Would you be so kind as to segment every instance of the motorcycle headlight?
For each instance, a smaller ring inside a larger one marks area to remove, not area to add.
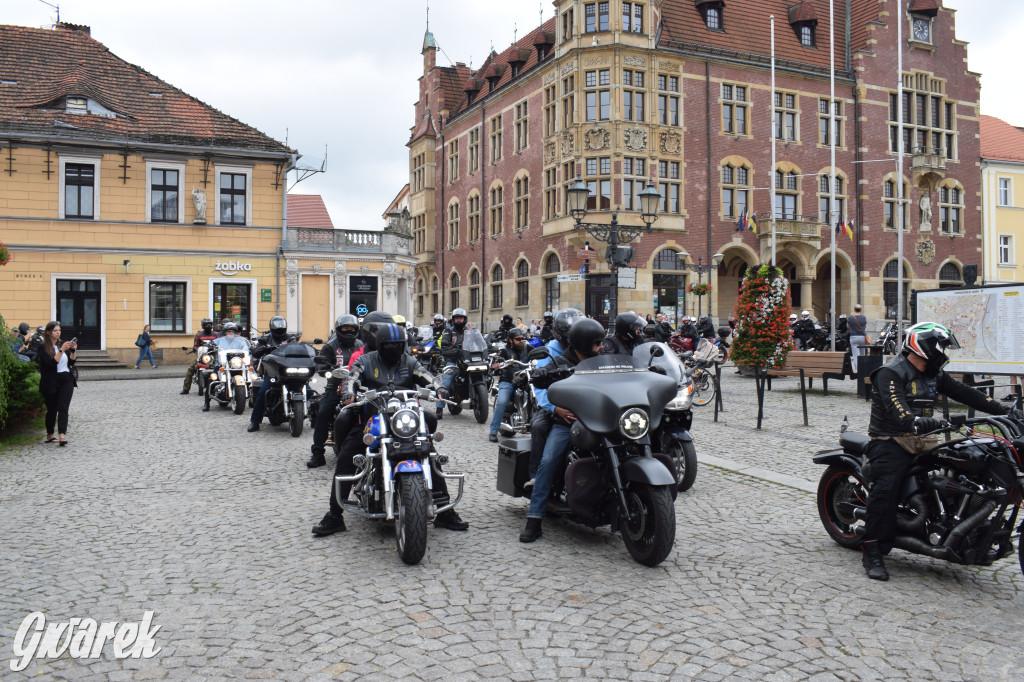
[[[243,359],[239,356],[234,356],[230,358],[229,363],[230,368],[235,369],[241,369],[243,365]]]
[[[414,411],[407,409],[401,409],[394,414],[391,419],[391,425],[393,433],[402,438],[408,438],[414,436],[418,432],[419,426],[419,421],[418,417]]]
[[[200,359],[200,363],[208,365],[212,364],[212,360],[213,360],[212,356],[209,354],[203,354]]]
[[[309,373],[311,371],[307,368],[286,368],[286,374],[297,375],[304,375]]]
[[[693,384],[691,383],[685,386],[680,388],[675,398],[666,405],[666,409],[671,410],[684,410],[689,408],[692,404],[693,390]]]
[[[619,421],[619,428],[621,433],[627,437],[634,440],[641,438],[648,432],[650,422],[647,413],[643,410],[639,408],[631,408],[622,414]]]

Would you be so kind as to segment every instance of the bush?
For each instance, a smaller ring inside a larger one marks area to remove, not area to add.
[[[738,365],[758,366],[767,369],[783,367],[788,353],[793,347],[788,317],[790,312],[789,284],[779,268],[765,265],[748,270],[742,285],[742,290],[735,310],[738,319],[736,330],[737,336],[732,345],[731,358]]]
[[[13,337],[4,319],[0,315],[0,332],[2,339],[0,346],[0,433],[7,431],[9,427],[19,424],[24,417],[34,414],[43,406],[44,402],[39,390],[39,375],[36,363],[20,361],[12,347]]]

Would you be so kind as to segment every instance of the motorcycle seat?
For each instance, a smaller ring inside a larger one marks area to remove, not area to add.
[[[843,449],[854,454],[860,455],[864,454],[866,448],[870,440],[867,435],[855,432],[848,431],[840,434],[839,442]]]

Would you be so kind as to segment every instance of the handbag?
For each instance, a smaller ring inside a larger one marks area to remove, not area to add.
[[[864,345],[872,345],[873,343],[872,339],[866,333],[864,336],[865,342],[864,340]]]
[[[136,346],[140,348],[146,347],[147,345],[143,339],[143,335],[139,334],[135,343]]]

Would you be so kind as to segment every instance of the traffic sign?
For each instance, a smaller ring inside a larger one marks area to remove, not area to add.
[[[577,282],[586,281],[586,275],[582,274],[561,274],[557,275],[557,282]]]
[[[590,258],[596,258],[597,254],[596,250],[590,249],[581,249],[577,251],[577,256],[583,258],[589,259]]]

